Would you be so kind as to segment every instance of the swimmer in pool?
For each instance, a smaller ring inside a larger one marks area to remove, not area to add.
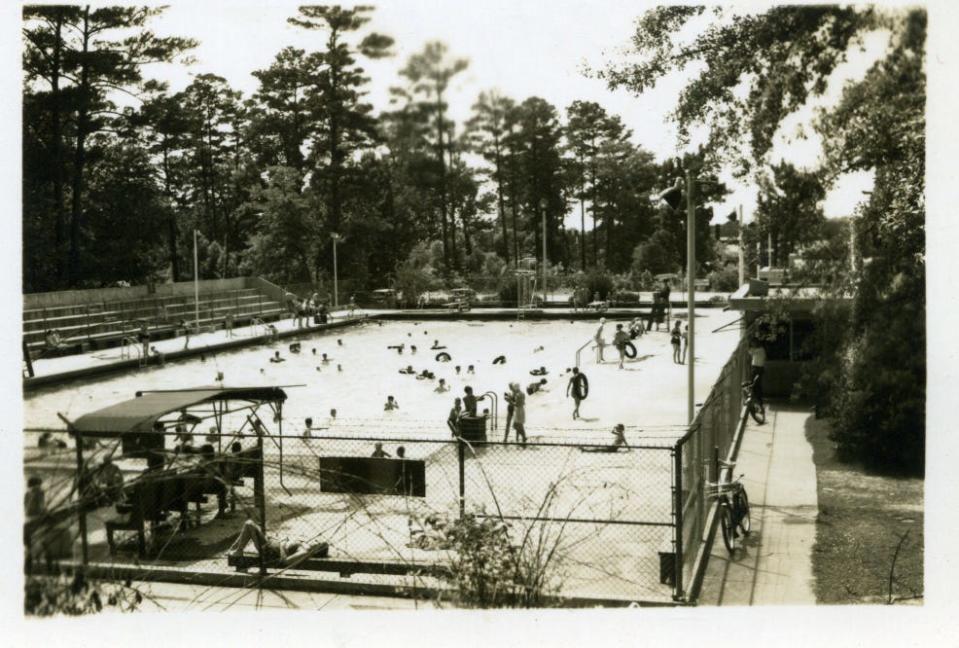
[[[307,417],[305,420],[305,424],[303,434],[302,432],[302,437],[306,439],[312,437],[313,421],[311,417]]]
[[[280,356],[280,352],[276,351],[274,356],[270,358],[270,362],[273,363],[280,363],[285,361],[285,359]]]
[[[329,363],[331,359],[329,358],[328,357],[326,353],[324,353],[323,352],[321,361],[324,365]]]
[[[467,369],[467,374],[475,374],[475,370],[473,365],[469,365]]]
[[[392,395],[389,395],[385,404],[384,405],[384,411],[390,411],[394,410],[399,409],[399,405]]]
[[[409,375],[415,374],[415,370],[413,369],[411,365],[407,365],[407,367],[398,371],[398,373]]]
[[[542,391],[546,391],[545,386],[547,379],[543,378],[538,382],[529,384],[526,389],[527,394],[530,395]]]
[[[439,344],[438,340],[434,340],[434,342],[432,346],[431,345],[431,350],[442,350],[446,349],[446,346],[443,346]]]
[[[535,369],[530,371],[530,375],[539,376],[543,376],[548,374],[548,371],[544,368],[546,367],[541,366],[539,369]]]
[[[337,367],[338,372],[342,372],[343,371],[342,366],[341,364],[338,364]]]
[[[446,383],[444,378],[440,378],[438,385],[434,390],[437,393],[443,393],[450,390],[449,386]]]
[[[534,353],[543,351],[544,350],[544,346],[539,346],[533,350]]]
[[[342,338],[337,340],[339,346],[343,346]]]
[[[457,365],[455,368],[456,375],[459,375],[461,370],[461,367]]]
[[[417,350],[417,348],[415,345],[411,345],[410,349],[412,354],[415,354]]]
[[[316,348],[312,348],[312,355],[316,355]]]

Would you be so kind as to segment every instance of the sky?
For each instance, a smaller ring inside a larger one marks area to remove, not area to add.
[[[583,72],[625,58],[635,19],[640,15],[642,4],[617,0],[580,1],[480,0],[469,2],[430,0],[389,0],[377,3],[368,28],[395,38],[394,57],[364,64],[371,79],[368,98],[377,111],[389,108],[389,87],[402,83],[398,73],[410,55],[420,51],[429,40],[441,40],[448,45],[451,56],[469,59],[469,67],[453,80],[449,93],[449,115],[461,125],[469,116],[471,107],[480,91],[495,89],[519,101],[531,96],[541,96],[562,111],[575,99],[596,101],[612,113],[618,114],[633,132],[633,141],[654,153],[658,160],[682,154],[676,145],[676,128],[667,118],[689,76],[678,72],[670,75],[639,98],[624,90],[610,91],[603,82]],[[248,96],[256,90],[257,82],[250,72],[268,67],[278,51],[288,45],[313,50],[323,48],[323,34],[288,25],[286,19],[296,13],[296,4],[283,1],[186,2],[174,0],[167,11],[151,23],[158,34],[194,37],[201,43],[192,53],[197,63],[188,67],[164,65],[150,71],[158,78],[168,81],[174,91],[185,88],[194,74],[215,73]],[[820,150],[818,139],[800,140],[790,137],[797,125],[812,118],[811,107],[785,124],[773,154],[808,168],[816,165]],[[849,215],[873,182],[869,173],[843,177],[827,196],[823,206],[828,217]],[[831,83],[825,104],[837,99],[844,78],[860,75],[882,51],[887,41],[882,34],[869,40],[865,53],[856,53]],[[723,177],[733,192],[716,210],[717,219],[742,204],[748,221],[756,199],[755,187]]]

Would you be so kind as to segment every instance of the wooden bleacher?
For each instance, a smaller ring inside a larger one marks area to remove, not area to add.
[[[162,339],[182,335],[183,331],[179,324],[181,319],[193,324],[195,317],[194,297],[180,295],[120,301],[102,301],[85,304],[29,309],[23,312],[23,337],[32,354],[67,355],[80,352],[84,349],[101,348],[120,345],[125,337],[137,337],[142,320],[148,321],[151,340]],[[232,314],[234,326],[248,325],[255,317],[264,321],[272,321],[284,316],[287,311],[284,305],[269,298],[254,287],[200,294],[199,307],[199,323],[201,328],[222,328],[227,314]],[[45,352],[45,334],[49,330],[58,330],[64,346],[55,353]]]

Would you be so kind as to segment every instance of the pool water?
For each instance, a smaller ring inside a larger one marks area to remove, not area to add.
[[[284,409],[284,435],[301,433],[305,417],[313,417],[314,426],[327,426],[331,409],[337,409],[336,421],[326,433],[360,436],[449,436],[445,422],[454,399],[469,384],[477,395],[491,390],[498,395],[500,428],[506,418],[502,395],[512,380],[524,387],[540,379],[528,372],[543,366],[548,370],[546,390],[527,397],[527,428],[530,434],[556,438],[594,437],[606,441],[611,427],[620,421],[641,436],[676,435],[686,418],[687,367],[674,364],[668,334],[654,331],[636,340],[637,358],[619,370],[616,349],[606,347],[606,363],[597,365],[590,345],[581,351],[581,370],[590,378],[590,397],[581,406],[581,420],[571,420],[572,400],[566,397],[567,370],[575,364],[576,350],[592,338],[599,322],[563,321],[472,322],[369,322],[347,329],[300,337],[301,353],[289,352],[290,340],[140,370],[116,376],[39,390],[25,397],[25,426],[62,428],[57,411],[69,419],[135,396],[137,390],[189,388],[216,384],[220,372],[225,386],[290,385]],[[697,317],[697,400],[702,401],[739,338],[735,331],[709,332],[734,318],[734,314],[713,310]],[[433,372],[437,380],[422,380],[398,372],[405,367]],[[438,350],[430,349],[436,341],[453,360],[437,362]],[[383,411],[389,394],[400,404],[397,410]],[[451,387],[447,393],[435,392],[440,377]],[[611,340],[616,321],[606,323],[606,342]],[[280,364],[269,361],[277,350],[285,361]],[[499,354],[506,357],[505,364],[491,364]],[[405,344],[403,354],[386,347]],[[489,400],[480,402],[480,409],[491,408]],[[476,373],[467,373],[470,364]]]

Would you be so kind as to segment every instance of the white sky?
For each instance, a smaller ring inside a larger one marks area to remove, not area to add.
[[[551,102],[562,114],[573,99],[594,100],[620,117],[634,132],[633,140],[661,158],[677,155],[674,126],[665,119],[687,77],[676,73],[664,79],[655,89],[638,98],[624,91],[610,92],[602,81],[585,77],[582,71],[585,65],[601,68],[607,60],[620,58],[644,5],[616,0],[583,1],[481,0],[454,3],[437,0],[389,0],[377,3],[369,28],[395,37],[395,57],[366,64],[371,80],[368,99],[378,111],[388,108],[389,86],[401,84],[398,72],[410,55],[421,50],[428,40],[443,40],[449,47],[451,56],[469,58],[470,66],[454,80],[449,93],[450,116],[460,124],[470,116],[470,108],[480,91],[495,88],[518,101],[537,95]],[[268,67],[279,50],[290,45],[310,50],[321,49],[324,35],[288,25],[285,20],[296,13],[296,3],[274,1],[209,2],[197,3],[177,0],[153,24],[156,33],[194,37],[201,42],[193,53],[198,62],[189,68],[166,66],[153,71],[157,77],[169,81],[174,91],[185,87],[193,74],[212,73],[222,76],[248,97],[258,85],[251,71]],[[873,182],[868,173],[843,179],[828,195],[824,205],[828,216],[847,216]],[[791,141],[781,137],[775,154],[805,166],[815,166],[819,152],[819,140]],[[755,188],[729,183],[734,192],[715,212],[723,216],[742,202],[748,218],[755,201]],[[841,76],[859,75],[885,46],[884,37],[870,40],[867,54],[858,55]],[[834,83],[829,92],[831,101],[837,96],[842,83]],[[804,112],[800,121],[808,120],[812,111]],[[792,133],[796,119],[783,132]]]

